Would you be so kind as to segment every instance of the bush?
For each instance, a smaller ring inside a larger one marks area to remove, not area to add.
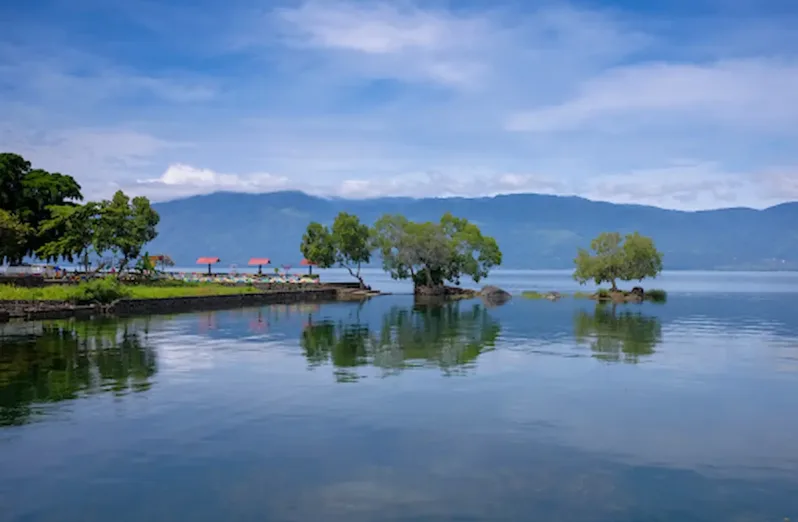
[[[95,279],[86,283],[82,283],[73,289],[69,300],[80,303],[92,303],[109,304],[117,300],[131,296],[130,289],[125,287],[116,277],[107,277],[100,279]]]
[[[541,299],[545,298],[545,295],[539,292],[533,291],[525,291],[521,293],[521,297],[528,299]]]
[[[608,300],[612,298],[611,293],[609,290],[601,288],[597,291],[597,295],[599,300]]]
[[[667,291],[660,289],[653,289],[646,292],[645,296],[647,300],[658,303],[663,303],[667,301]]]

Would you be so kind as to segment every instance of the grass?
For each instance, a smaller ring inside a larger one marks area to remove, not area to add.
[[[170,285],[161,283],[157,284],[138,284],[128,285],[122,284],[112,278],[107,278],[74,285],[54,285],[36,288],[19,287],[11,285],[0,285],[0,301],[9,300],[41,301],[46,300],[80,303],[94,302],[109,303],[122,298],[145,299],[159,299],[183,297],[223,295],[236,295],[260,292],[257,288],[250,286],[232,286],[210,283],[184,284]]]
[[[591,299],[593,294],[588,292],[575,292],[572,296],[577,299]]]

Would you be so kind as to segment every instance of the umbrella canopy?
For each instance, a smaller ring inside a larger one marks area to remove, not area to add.
[[[255,266],[266,265],[270,264],[270,259],[268,258],[251,258],[248,264],[251,266]]]
[[[307,259],[302,259],[301,263],[301,266],[307,266],[309,270],[309,274],[313,275],[312,274],[312,268],[317,264]]]
[[[208,274],[210,277],[211,273],[211,266],[212,264],[216,264],[220,262],[220,258],[218,257],[201,257],[197,259],[197,264],[207,264],[208,266]]]

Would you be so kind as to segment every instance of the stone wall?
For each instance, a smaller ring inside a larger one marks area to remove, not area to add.
[[[230,295],[183,297],[160,299],[128,299],[120,300],[108,309],[108,313],[116,315],[143,315],[165,313],[191,312],[201,310],[210,310],[256,306],[268,304],[283,304],[305,302],[334,301],[337,297],[336,289],[316,288],[315,289]]]
[[[307,289],[231,295],[181,297],[161,299],[123,299],[109,306],[93,305],[76,305],[63,301],[0,301],[0,320],[6,320],[10,318],[35,319],[49,319],[106,314],[115,315],[142,315],[189,312],[203,310],[213,310],[273,304],[283,304],[307,302],[333,301],[338,298],[338,290],[334,288],[317,287]]]

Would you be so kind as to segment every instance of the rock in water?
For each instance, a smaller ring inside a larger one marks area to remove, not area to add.
[[[484,286],[480,293],[481,297],[489,304],[496,305],[500,305],[505,303],[511,299],[511,294],[495,286]]]

